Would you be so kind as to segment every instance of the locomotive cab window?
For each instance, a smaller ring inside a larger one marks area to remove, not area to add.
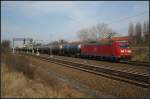
[[[129,48],[129,44],[125,43],[121,43],[120,46],[120,48]]]

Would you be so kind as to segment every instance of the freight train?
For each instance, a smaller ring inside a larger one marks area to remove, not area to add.
[[[111,41],[113,42],[101,43],[83,43],[73,44],[69,43],[65,44],[60,44],[48,46],[43,46],[35,47],[33,48],[34,52],[37,52],[45,54],[50,54],[52,53],[54,55],[71,56],[78,57],[92,57],[97,59],[108,60],[116,61],[129,60],[131,59],[131,56],[132,50],[131,50],[127,41]],[[27,51],[33,51],[30,49],[19,49],[25,51],[29,50]]]

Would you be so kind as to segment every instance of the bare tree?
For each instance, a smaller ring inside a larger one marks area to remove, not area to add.
[[[88,31],[88,29],[83,29],[78,32],[78,37],[79,37],[81,41],[85,41],[88,40],[89,36]]]
[[[93,26],[92,28],[88,30],[89,38],[90,39],[96,41],[97,41],[98,37],[97,35],[98,31],[97,32],[96,26]]]
[[[142,43],[141,42],[141,35],[142,29],[140,21],[139,23],[138,21],[135,28],[136,34],[136,44]]]
[[[146,36],[147,32],[147,25],[145,21],[143,24],[143,29],[142,30],[143,36],[142,36],[144,43],[146,41],[147,37],[146,38],[147,34]]]
[[[2,52],[6,52],[10,50],[10,41],[8,40],[3,40],[1,43],[1,50]]]
[[[134,27],[133,23],[129,23],[128,35],[129,37],[129,42],[131,45],[135,44],[135,38],[134,35],[135,37],[134,32]]]
[[[96,35],[98,39],[105,38],[110,38],[116,35],[117,33],[113,31],[109,26],[108,28],[108,24],[101,23],[103,24],[97,24],[96,28],[95,26]]]
[[[149,21],[147,21],[147,25],[146,38],[146,42],[149,42],[149,37],[150,39],[149,35],[150,37],[149,28]]]
[[[80,40],[85,41],[90,41],[88,40],[92,41],[90,40],[94,41],[97,41],[98,39],[105,38],[110,38],[114,36],[115,35],[116,35],[115,31],[114,33],[112,29],[108,27],[108,24],[101,23],[103,24],[97,24],[97,25],[92,27],[88,29],[83,29],[79,31],[79,35],[78,35],[80,39]]]

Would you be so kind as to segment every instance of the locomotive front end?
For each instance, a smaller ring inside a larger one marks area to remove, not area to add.
[[[129,43],[127,42],[120,42],[119,47],[119,52],[120,56],[119,54],[121,60],[130,60],[131,59],[131,55],[132,51],[130,47],[129,48]]]

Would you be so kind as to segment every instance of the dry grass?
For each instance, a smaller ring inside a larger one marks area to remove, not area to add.
[[[6,71],[2,72],[5,73],[3,77],[2,84],[3,87],[2,94],[3,97],[29,97],[27,98],[32,97],[59,97],[59,95],[57,94],[54,93],[56,92],[53,92],[51,88],[44,85],[42,83],[31,80],[26,77],[21,73],[15,72],[10,72],[10,71],[6,73]]]
[[[145,48],[137,48],[132,51],[133,52],[132,56],[132,60],[141,61],[149,61],[149,49]]]
[[[56,78],[52,76],[49,76],[42,68],[30,65],[30,63],[29,59],[22,56],[15,56],[8,54],[6,55],[2,54],[2,62],[3,60],[2,69],[2,79],[1,84],[2,88],[1,95],[3,97],[10,97],[33,98],[50,97],[48,98],[55,97],[85,97],[87,96],[83,93],[80,93],[80,92],[74,89],[69,85],[65,84],[65,83],[60,81]]]
[[[9,54],[5,54],[5,56],[4,54],[2,59],[6,64],[8,66],[10,66],[8,67],[18,72],[21,72],[26,76],[32,79],[33,77],[33,72],[34,68],[29,65],[30,63],[30,62],[26,57],[15,55]]]

